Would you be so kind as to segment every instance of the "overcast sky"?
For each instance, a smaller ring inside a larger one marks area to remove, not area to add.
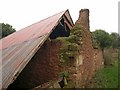
[[[0,0],[0,12],[1,10],[0,17],[0,23],[6,23],[10,24],[17,30],[19,30],[23,28],[41,20],[55,14],[67,9],[69,9],[71,16],[74,22],[78,19],[79,14],[79,10],[84,8],[88,8],[90,11],[90,30],[93,31],[96,29],[101,29],[105,30],[110,33],[113,32],[118,32],[118,1],[120,0]]]

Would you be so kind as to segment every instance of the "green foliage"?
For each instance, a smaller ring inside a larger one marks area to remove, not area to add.
[[[0,39],[9,35],[10,34],[11,34],[16,31],[15,30],[14,27],[13,29],[11,25],[2,23],[0,25],[2,28],[1,27],[0,32],[2,32],[2,37]]]
[[[120,35],[117,33],[111,33],[111,35],[110,35],[112,39],[112,48],[119,48],[120,46]]]
[[[93,48],[99,48],[99,44],[95,38],[96,38],[95,35],[92,35],[92,40]]]
[[[97,73],[96,78],[97,78],[99,82],[96,83],[98,84],[100,88],[117,88],[118,86],[118,63],[117,62],[111,67],[107,67],[102,69]]]
[[[83,28],[79,25],[76,24],[73,28],[72,27],[71,33],[82,30]]]
[[[68,77],[69,75],[70,74],[66,71],[62,71],[64,72],[60,72],[59,75],[61,77]]]
[[[114,62],[113,63],[112,58],[113,60],[112,55],[109,51],[110,50],[105,49],[104,52],[103,57],[104,55],[104,64],[105,66],[109,66],[113,64]]]
[[[103,68],[98,71],[97,72],[94,77],[91,81],[91,84],[92,88],[118,88],[118,62],[116,62],[112,65],[114,66],[108,67]]]
[[[66,40],[70,42],[71,43],[80,43],[78,42],[79,40],[81,38],[76,35],[70,35]]]
[[[107,47],[110,47],[112,43],[112,39],[109,34],[110,33],[108,33],[103,30],[99,29],[100,30],[97,30],[93,32],[92,31],[92,36],[95,41],[102,49],[102,50]]]
[[[58,40],[63,43],[62,44],[62,45],[60,49],[60,58],[62,62],[69,62],[70,60],[69,61],[70,57],[75,57],[75,52],[78,51],[79,46],[77,45],[79,44],[69,42],[70,38],[68,41],[69,36],[68,38],[63,37],[61,38],[62,37],[56,39]]]
[[[118,59],[120,62],[120,49],[118,49]]]
[[[120,50],[120,36],[119,34],[118,41],[118,47]]]
[[[77,24],[71,31],[70,36],[68,37],[60,37],[55,40],[60,40],[58,41],[62,42],[62,45],[60,49],[60,60],[63,62],[69,62],[70,60],[70,58],[75,59],[76,56],[80,49],[80,37],[82,36],[81,29]]]
[[[82,37],[83,33],[82,32],[83,28],[78,25],[75,25],[71,31],[70,35],[75,35],[79,37]]]

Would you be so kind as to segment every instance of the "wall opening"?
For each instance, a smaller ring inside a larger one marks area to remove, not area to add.
[[[70,29],[66,23],[65,24],[64,20],[63,18],[53,31],[50,36],[51,39],[56,39],[58,37],[68,37],[70,34]]]

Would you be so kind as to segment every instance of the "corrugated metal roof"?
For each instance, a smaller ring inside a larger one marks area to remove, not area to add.
[[[31,25],[6,37],[1,40],[0,41],[2,41],[2,47],[0,44],[0,49],[2,52],[2,57],[1,56],[0,58],[2,58],[2,62],[2,66],[0,66],[0,69],[2,69],[2,88],[7,88],[10,83],[15,80],[15,79],[23,69],[30,60],[41,46],[46,40],[49,36],[53,30],[58,24],[63,16],[67,17],[70,23],[68,26],[71,28],[74,25],[71,18],[69,13],[67,9],[66,11],[61,12],[45,19],[41,21]],[[68,24],[67,22],[66,24]]]

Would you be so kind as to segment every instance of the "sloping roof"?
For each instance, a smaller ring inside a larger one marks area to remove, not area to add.
[[[2,58],[2,62],[2,66],[0,66],[0,69],[2,69],[2,88],[6,88],[8,87],[10,83],[12,83],[23,69],[31,59],[37,51],[42,45],[46,40],[52,32],[54,29],[59,23],[62,18],[66,18],[64,22],[68,25],[69,29],[70,27],[71,29],[74,24],[72,20],[68,10],[61,12],[45,19],[29,26],[10,35],[6,37],[1,40],[0,39],[0,43],[2,40],[2,47],[0,44],[0,51],[2,51],[2,57],[1,56],[0,58]]]

